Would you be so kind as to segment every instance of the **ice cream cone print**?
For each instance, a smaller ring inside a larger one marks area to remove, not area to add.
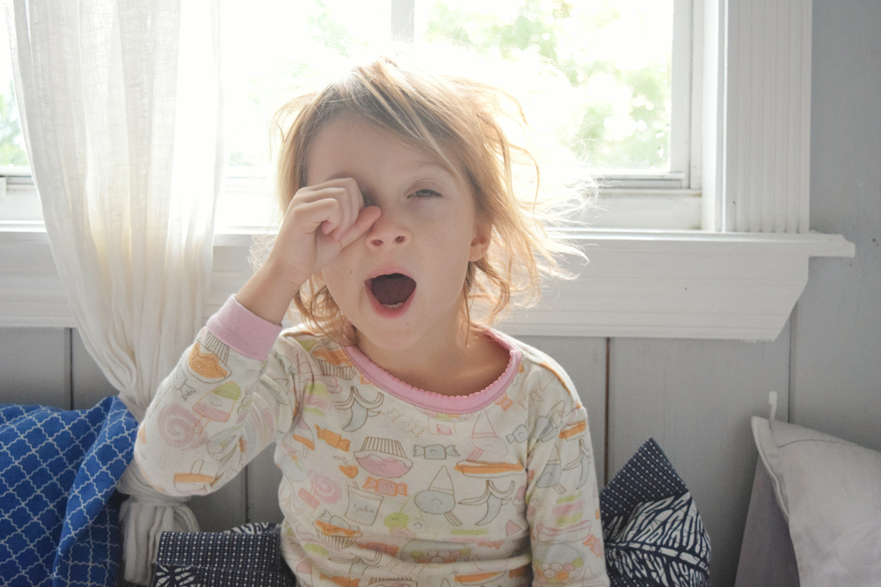
[[[443,466],[435,476],[428,489],[421,491],[414,496],[414,503],[422,512],[437,515],[443,515],[452,526],[459,526],[463,523],[452,512],[456,504],[453,485],[447,468]]]
[[[508,454],[508,449],[507,445],[503,439],[499,438],[486,415],[485,411],[482,411],[478,417],[472,432],[472,442],[476,448],[465,458],[472,461],[489,460],[484,457],[484,453],[497,456],[504,456]]]

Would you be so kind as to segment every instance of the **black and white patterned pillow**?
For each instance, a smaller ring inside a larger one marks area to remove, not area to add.
[[[153,580],[153,587],[198,587],[210,585],[216,587],[295,587],[296,580],[281,555],[279,526],[275,524],[246,524],[225,532],[164,532],[161,537]]]
[[[603,528],[607,569],[613,587],[709,587],[710,540],[694,502],[687,488],[655,441],[650,438],[633,456],[601,493],[600,506]]]

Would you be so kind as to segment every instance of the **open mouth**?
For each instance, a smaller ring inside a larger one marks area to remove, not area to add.
[[[390,309],[396,309],[402,306],[409,299],[416,287],[416,282],[411,278],[405,275],[398,273],[382,275],[373,278],[369,280],[369,289],[378,302],[383,306]]]

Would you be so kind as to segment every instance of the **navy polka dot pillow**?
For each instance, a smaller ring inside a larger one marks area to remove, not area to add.
[[[709,587],[710,541],[690,493],[656,442],[650,438],[634,455],[600,494],[600,505],[603,527],[607,570],[613,587]]]

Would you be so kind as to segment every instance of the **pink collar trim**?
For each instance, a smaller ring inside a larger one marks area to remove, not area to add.
[[[398,379],[375,363],[356,346],[346,346],[344,349],[357,368],[375,385],[389,393],[415,406],[432,411],[443,413],[469,413],[484,408],[497,399],[509,386],[517,373],[523,354],[505,337],[492,328],[485,332],[509,352],[510,357],[507,367],[495,381],[485,388],[472,394],[460,396],[448,396],[414,387]]]

